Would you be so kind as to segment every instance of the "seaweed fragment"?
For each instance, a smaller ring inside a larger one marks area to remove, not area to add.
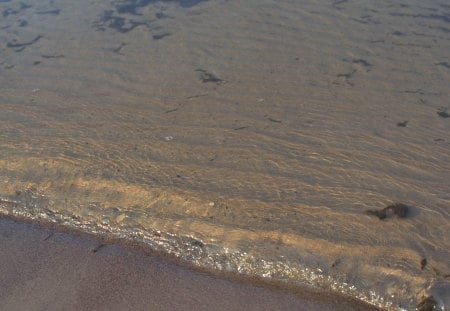
[[[365,214],[377,216],[380,220],[382,220],[395,215],[399,218],[404,218],[408,215],[409,208],[407,205],[400,203],[395,203],[393,204],[388,206],[382,209],[376,210],[367,210]]]
[[[166,109],[165,113],[169,113],[177,111],[179,108],[175,108],[167,110]]]
[[[282,123],[282,121],[278,119],[276,119],[269,117],[268,120],[275,123]]]
[[[239,127],[233,129],[236,131],[241,130],[248,128],[248,126],[243,126]]]
[[[98,245],[90,251],[94,252],[92,253],[97,253],[99,250],[105,246],[107,245],[101,243],[101,244]]]
[[[44,241],[46,241],[51,238],[54,234],[54,232],[53,231],[49,233],[43,240]]]

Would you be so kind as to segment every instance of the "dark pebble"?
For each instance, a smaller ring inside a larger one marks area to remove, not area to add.
[[[379,210],[368,210],[365,212],[369,215],[373,215],[376,216],[380,219],[384,219],[390,217],[394,215],[400,218],[404,218],[407,216],[409,208],[407,205],[400,203],[396,203]]]
[[[399,217],[400,218],[404,218],[407,216],[408,210],[409,209],[407,205],[400,203],[395,203],[395,204],[388,206],[385,208],[388,214],[391,213]]]
[[[444,110],[442,111],[438,111],[437,113],[440,117],[445,118],[450,118],[450,114],[446,111],[448,110]]]
[[[424,270],[425,266],[426,268],[427,263],[427,259],[425,258],[423,258],[420,263],[421,265],[421,270]]]

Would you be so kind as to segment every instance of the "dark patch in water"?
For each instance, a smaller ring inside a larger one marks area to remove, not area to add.
[[[7,8],[2,11],[2,16],[5,17],[9,16],[10,15],[16,15],[20,13],[24,10],[32,7],[31,5],[23,4],[25,3],[20,3],[20,7],[17,9]]]
[[[137,10],[141,8],[146,7],[147,5],[159,2],[175,2],[180,6],[184,8],[188,8],[196,5],[202,2],[209,1],[207,0],[128,0],[122,1],[116,5],[116,9],[119,14],[124,14],[141,15]]]
[[[162,12],[159,12],[155,14],[155,17],[158,19],[162,19],[169,18],[169,16]]]
[[[408,123],[408,120],[406,120],[402,122],[398,122],[397,125],[399,127],[406,127]]]
[[[104,13],[99,22],[95,23],[95,26],[100,30],[105,30],[104,26],[111,28],[119,32],[124,33],[128,32],[141,25],[148,27],[148,23],[144,22],[137,22],[133,20],[126,19],[123,17],[115,16],[113,10],[108,10],[104,12]]]
[[[8,17],[10,15],[14,15],[20,13],[18,12],[20,11],[16,10],[10,8],[8,8],[2,11],[2,16],[4,17]]]
[[[28,42],[21,43],[13,42],[9,42],[7,43],[7,47],[14,48],[19,48],[34,44],[35,43],[43,37],[40,35],[39,35],[32,40]]]
[[[423,298],[416,308],[417,311],[431,311],[438,310],[438,304],[436,300],[435,300],[433,296],[430,296]]]
[[[156,2],[153,0],[132,0],[130,1],[122,1],[122,3],[116,5],[116,9],[119,14],[124,14],[141,15],[143,14],[137,13],[138,9],[146,6],[152,2]]]
[[[444,109],[437,112],[437,113],[440,117],[445,118],[450,118],[450,115],[447,111],[447,109]]]
[[[450,64],[447,62],[439,62],[441,63],[436,63],[436,65],[439,65],[450,69]]]
[[[188,8],[196,5],[202,2],[205,2],[209,0],[124,0],[116,2],[115,6],[115,10],[109,10],[105,11],[98,22],[94,23],[98,30],[105,30],[105,26],[112,28],[119,32],[124,33],[131,31],[136,27],[142,25],[150,29],[150,25],[153,21],[152,20],[142,21],[141,20],[137,21],[129,18],[129,15],[140,16],[144,15],[139,10],[147,6],[157,3],[172,2],[183,8]],[[169,18],[164,12],[159,12],[155,14],[156,19]],[[155,35],[156,36],[156,41],[160,35]]]
[[[172,35],[169,33],[164,33],[162,34],[154,35],[151,37],[155,40],[159,40],[163,38]]]
[[[334,268],[340,264],[341,263],[341,259],[339,258],[337,259],[332,263],[331,267]]]
[[[401,36],[406,36],[406,34],[402,32],[398,31],[394,31],[393,33],[392,31],[392,35]]]
[[[365,212],[369,215],[372,215],[377,216],[380,220],[392,217],[394,215],[400,218],[405,218],[407,215],[410,208],[406,205],[401,203],[396,203],[379,210],[368,210]]]

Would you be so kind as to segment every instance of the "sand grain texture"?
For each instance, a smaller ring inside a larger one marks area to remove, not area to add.
[[[109,244],[94,252],[100,242],[96,240],[51,230],[31,224],[0,218],[0,295],[1,311],[22,310],[331,310],[377,310],[359,302],[330,294],[307,291],[294,293],[272,288],[255,286],[248,283],[236,282],[189,270],[157,256],[135,249]]]

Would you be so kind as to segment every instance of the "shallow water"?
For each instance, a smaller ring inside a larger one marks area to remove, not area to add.
[[[450,110],[449,98],[450,64],[450,7],[443,1],[357,1],[233,1],[31,1],[0,1],[0,212],[45,219],[96,232],[138,240],[200,266],[337,290],[387,308],[412,310],[425,297],[432,295],[441,309],[450,307]],[[410,207],[406,218],[389,215],[383,221],[365,211],[378,210],[397,202]]]

